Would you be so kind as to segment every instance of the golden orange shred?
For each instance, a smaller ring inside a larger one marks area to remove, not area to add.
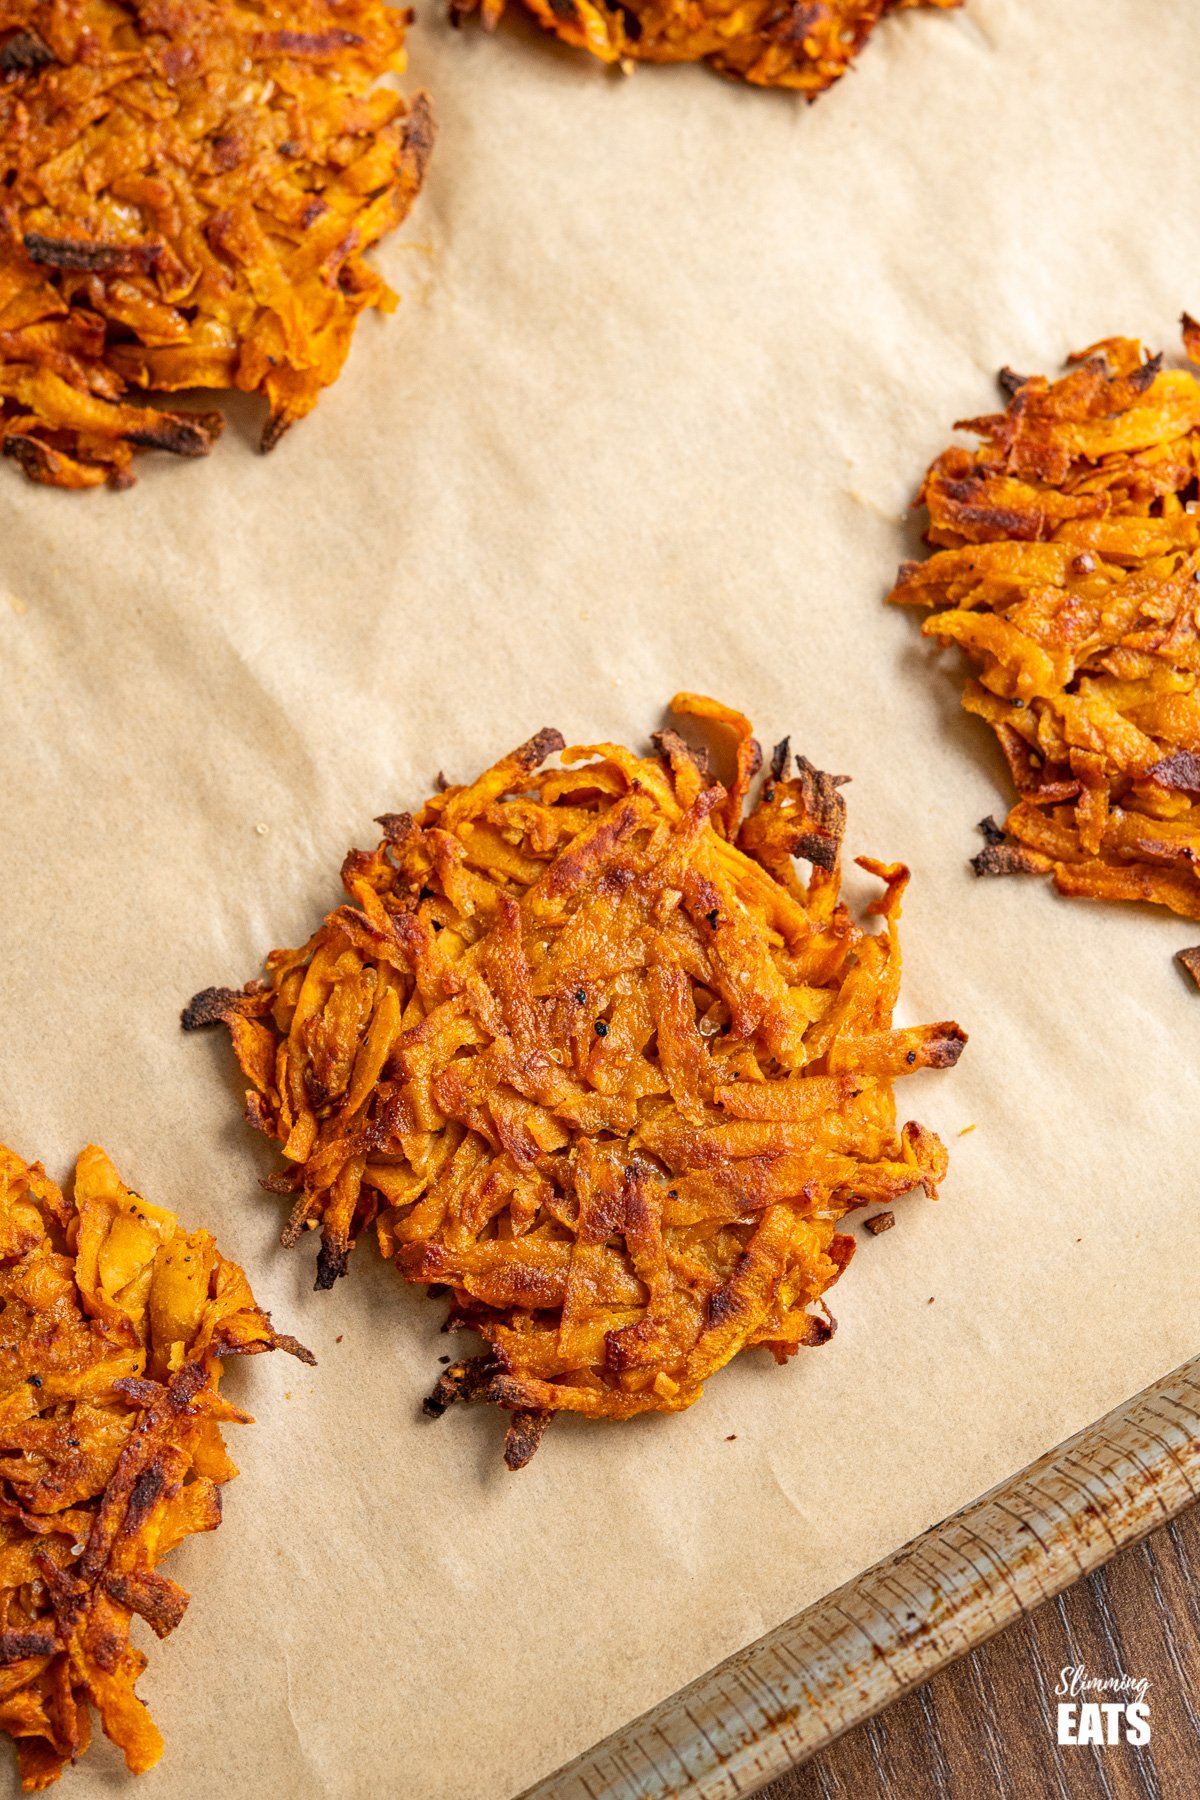
[[[365,1228],[408,1280],[450,1290],[452,1325],[478,1331],[489,1350],[446,1371],[429,1403],[438,1412],[456,1397],[487,1397],[513,1413],[505,1460],[520,1467],[556,1410],[617,1418],[690,1406],[708,1377],[748,1345],[766,1345],[780,1361],[833,1330],[822,1300],[854,1248],[835,1225],[852,1208],[893,1201],[920,1184],[933,1193],[947,1166],[939,1139],[913,1122],[896,1131],[894,1077],[956,1061],[965,1037],[955,1023],[893,1030],[900,971],[896,926],[907,869],[863,861],[883,885],[877,933],[857,925],[839,895],[844,806],[838,782],[779,745],[756,807],[743,819],[741,801],[760,756],[743,716],[696,695],[678,695],[673,709],[734,739],[734,777],[725,786],[675,730],[660,732],[653,757],[607,743],[569,749],[546,729],[467,786],[450,786],[412,814],[385,815],[379,847],[347,857],[342,874],[349,897],[302,948],[271,953],[266,981],[198,994],[183,1014],[187,1029],[224,1021],[249,1084],[247,1118],[282,1146],[289,1168],[267,1184],[296,1196],[284,1242],[321,1227],[317,1287],[332,1287]],[[802,883],[794,855],[813,865]]]
[[[232,387],[266,396],[270,410],[261,445],[269,449],[339,375],[363,308],[393,309],[396,297],[363,254],[404,219],[419,191],[433,141],[432,115],[423,93],[408,103],[379,77],[403,69],[407,14],[375,0],[298,0],[284,11],[266,11],[249,0],[0,0],[0,447],[35,481],[74,489],[131,483],[134,448],[160,448],[185,456],[206,455],[222,426],[221,414],[165,410],[129,395]]]
[[[796,90],[812,100],[842,77],[885,14],[920,6],[946,9],[960,6],[964,0],[750,0],[739,4],[729,0],[524,0],[539,24],[567,43],[611,64],[707,62],[719,73],[761,86]],[[451,14],[456,23],[478,10],[486,29],[495,29],[507,0],[451,0]]]
[[[1002,828],[985,819],[986,846],[974,860],[977,873],[1048,872],[1065,895],[1155,902],[1193,920],[1200,917],[1200,382],[1187,368],[1168,368],[1129,339],[1113,338],[1082,352],[1061,380],[1001,376],[1011,398],[1004,413],[964,422],[983,441],[978,449],[950,448],[932,464],[917,499],[928,507],[930,559],[904,565],[892,601],[932,608],[922,633],[962,648],[979,669],[965,689],[964,706],[992,726],[1019,796]],[[1185,315],[1185,344],[1194,359],[1200,352],[1196,327]]]
[[[78,1159],[73,1198],[68,1201],[41,1169],[0,1146],[0,1730],[15,1738],[23,1788],[35,1792],[48,1786],[88,1747],[92,1706],[133,1773],[149,1769],[161,1757],[162,1741],[134,1687],[147,1658],[128,1641],[135,1612],[162,1638],[176,1626],[189,1599],[185,1591],[155,1570],[160,1557],[185,1537],[220,1523],[219,1485],[237,1473],[224,1448],[219,1425],[249,1417],[218,1394],[222,1356],[282,1348],[312,1361],[296,1341],[278,1336],[255,1303],[243,1271],[220,1256],[208,1232],[186,1233],[173,1214],[152,1206],[122,1183],[106,1154],[92,1145]]]

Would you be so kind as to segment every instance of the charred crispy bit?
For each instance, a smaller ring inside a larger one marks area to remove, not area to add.
[[[868,1218],[864,1222],[867,1231],[876,1236],[895,1227],[895,1213],[891,1210],[885,1210]]]
[[[989,843],[971,859],[971,866],[976,876],[997,876],[1018,873],[1046,873],[1051,866],[1047,859],[1019,844],[1002,842],[997,844]]]
[[[24,1790],[43,1790],[88,1747],[92,1707],[133,1773],[151,1768],[162,1752],[161,1738],[134,1689],[147,1657],[129,1643],[135,1612],[161,1637],[178,1625],[189,1595],[154,1566],[182,1538],[220,1523],[220,1485],[237,1473],[225,1450],[219,1426],[249,1417],[218,1394],[223,1356],[283,1348],[312,1361],[303,1347],[274,1333],[239,1267],[221,1258],[208,1232],[187,1233],[172,1215],[124,1187],[107,1156],[94,1146],[81,1153],[70,1200],[35,1166],[0,1146],[0,1664],[0,1727],[15,1740]]]
[[[858,925],[839,896],[844,811],[837,782],[781,746],[757,806],[741,817],[759,751],[745,717],[698,695],[678,694],[672,710],[728,742],[731,774],[720,783],[674,730],[661,733],[653,757],[607,743],[567,749],[558,733],[543,733],[466,786],[448,786],[414,814],[388,815],[377,850],[350,854],[342,872],[349,897],[301,948],[270,953],[265,985],[193,1001],[184,1023],[225,1022],[249,1087],[248,1117],[282,1145],[293,1206],[285,1242],[320,1222],[319,1286],[331,1284],[368,1228],[405,1278],[449,1293],[451,1326],[476,1330],[488,1350],[447,1366],[425,1406],[436,1415],[458,1400],[488,1399],[513,1414],[505,1455],[510,1468],[526,1463],[555,1411],[614,1418],[689,1407],[708,1378],[747,1345],[766,1346],[781,1363],[801,1345],[825,1341],[833,1324],[817,1306],[848,1260],[854,1241],[835,1229],[846,1212],[936,1186],[947,1168],[942,1143],[915,1122],[896,1129],[894,1077],[956,1062],[965,1038],[955,1023],[893,1029],[900,973],[896,928],[907,869],[859,859],[883,883],[877,933]],[[810,865],[804,880],[791,860],[799,845]]]
[[[797,90],[811,100],[835,83],[847,70],[885,14],[918,6],[952,8],[964,0],[753,0],[746,6],[727,0],[593,0],[525,0],[536,20],[566,43],[588,51],[605,63],[626,65],[630,60],[663,63],[707,61],[717,72],[761,86]],[[495,29],[507,0],[450,0],[451,17],[455,24],[479,10],[485,29]]]
[[[19,30],[13,32],[5,25],[0,25],[0,32],[4,33],[0,46],[0,78],[9,78],[44,67],[54,60],[51,52],[32,32]]]
[[[182,1024],[186,1030],[198,1029],[206,1025],[228,1020],[233,1016],[243,1016],[253,1011],[255,996],[263,991],[263,983],[252,983],[243,991],[220,988],[207,989],[194,996],[182,1015]]]
[[[375,0],[295,0],[281,29],[274,14],[243,0],[0,0],[0,447],[34,482],[72,488],[131,485],[134,449],[155,447],[186,458],[207,454],[223,426],[221,414],[167,411],[140,397],[196,388],[235,388],[264,395],[270,406],[261,446],[269,449],[338,376],[363,308],[393,309],[396,296],[363,256],[405,218],[419,190],[433,142],[432,115],[424,93],[407,102],[379,79],[402,69],[408,13]]]
[[[1200,945],[1183,949],[1176,953],[1177,960],[1200,989]]]
[[[961,647],[978,667],[963,704],[993,727],[1018,795],[1002,829],[990,818],[981,825],[987,845],[972,861],[977,874],[1049,873],[1066,895],[1151,901],[1200,920],[1200,380],[1184,367],[1166,369],[1131,340],[1113,338],[1091,347],[1060,380],[1009,377],[1005,413],[964,422],[982,441],[980,449],[950,448],[931,465],[918,498],[928,507],[930,558],[903,566],[892,601],[932,608],[923,634]],[[1185,342],[1193,360],[1200,359],[1200,334],[1185,315]]]

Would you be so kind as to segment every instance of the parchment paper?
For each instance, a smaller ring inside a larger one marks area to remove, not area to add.
[[[151,1198],[215,1229],[284,1327],[314,1346],[319,1370],[260,1359],[230,1379],[260,1422],[232,1445],[242,1468],[218,1535],[191,1541],[170,1564],[195,1601],[140,1683],[168,1741],[144,1800],[263,1794],[501,1800],[1195,1352],[1199,1227],[1195,1149],[1199,1004],[1169,960],[1200,931],[1161,912],[1060,901],[1042,882],[976,883],[974,822],[1006,799],[990,733],[958,711],[958,675],[881,596],[916,537],[905,507],[954,418],[993,408],[998,365],[1053,370],[1065,351],[1122,330],[1173,349],[1180,307],[1200,305],[1199,11],[1171,0],[973,0],[962,15],[906,15],[881,29],[851,77],[813,108],[686,69],[613,77],[512,21],[493,39],[451,32],[428,0],[412,40],[411,81],[433,89],[442,135],[418,212],[380,261],[406,298],[395,320],[365,322],[343,380],[271,458],[255,456],[249,406],[206,464],[146,457],[130,494],[37,492],[0,468],[0,804],[5,855],[0,1137],[62,1177],[90,1138]],[[524,1474],[500,1465],[501,1422],[485,1408],[423,1421],[417,1407],[438,1369],[440,1309],[361,1250],[335,1293],[311,1293],[312,1257],[277,1249],[282,1204],[256,1187],[274,1158],[240,1122],[240,1088],[225,1041],[182,1037],[177,1010],[199,986],[248,978],[268,947],[301,942],[334,896],[343,851],[375,840],[373,815],[423,799],[438,769],[465,778],[545,723],[577,740],[644,740],[677,687],[713,692],[826,767],[850,774],[850,848],[912,863],[903,1019],[959,1018],[972,1038],[958,1071],[903,1082],[903,1106],[946,1136],[953,1168],[941,1203],[905,1202],[895,1232],[867,1240],[835,1297],[839,1335],[786,1368],[743,1357],[688,1415],[619,1427],[559,1421]],[[126,1787],[103,1742],[62,1789],[82,1797]]]

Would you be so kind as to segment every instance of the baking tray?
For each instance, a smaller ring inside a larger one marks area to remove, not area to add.
[[[1172,1372],[1038,1460],[736,1654],[524,1793],[519,1800],[738,1800],[792,1769],[840,1736],[1166,1522],[1200,1497],[1200,1356]]]

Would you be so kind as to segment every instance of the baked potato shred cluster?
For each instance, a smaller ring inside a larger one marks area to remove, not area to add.
[[[908,870],[859,858],[882,884],[876,933],[857,926],[839,895],[844,806],[839,783],[779,745],[754,810],[742,812],[761,755],[743,716],[687,693],[672,704],[732,741],[733,776],[723,785],[672,729],[648,758],[609,743],[565,750],[558,732],[545,730],[467,786],[446,787],[415,814],[385,815],[379,847],[348,856],[342,874],[349,897],[302,948],[271,953],[267,981],[199,994],[183,1016],[188,1027],[224,1020],[249,1084],[248,1119],[282,1146],[289,1168],[266,1185],[295,1195],[285,1243],[321,1227],[317,1286],[331,1287],[367,1226],[406,1279],[449,1291],[452,1325],[479,1332],[489,1350],[446,1371],[429,1405],[437,1412],[454,1398],[487,1398],[512,1412],[505,1460],[520,1467],[556,1410],[613,1418],[689,1407],[710,1375],[748,1345],[766,1345],[780,1362],[833,1330],[822,1300],[854,1249],[836,1223],[851,1209],[937,1186],[947,1167],[943,1144],[917,1123],[896,1128],[892,1080],[922,1067],[953,1064],[965,1038],[955,1023],[893,1029],[901,967],[895,929]]]
[[[0,1728],[15,1739],[24,1790],[43,1790],[89,1745],[91,1707],[135,1773],[151,1767],[161,1755],[161,1738],[133,1687],[147,1660],[129,1641],[135,1613],[163,1638],[179,1623],[189,1596],[155,1566],[183,1538],[221,1522],[220,1485],[237,1473],[223,1445],[220,1425],[249,1417],[218,1393],[222,1357],[283,1347],[311,1361],[296,1341],[275,1335],[239,1267],[222,1259],[207,1231],[186,1232],[174,1217],[123,1186],[105,1153],[90,1146],[79,1158],[73,1199],[68,1200],[40,1169],[0,1147]]]
[[[979,449],[950,448],[930,466],[918,498],[928,509],[931,558],[904,566],[891,600],[933,609],[922,631],[943,644],[957,644],[978,667],[962,703],[995,731],[1018,796],[1002,827],[983,821],[988,842],[974,862],[978,873],[1047,872],[1064,895],[1153,902],[1200,920],[1200,385],[1186,368],[1164,368],[1161,356],[1145,359],[1136,341],[1115,337],[1092,346],[1059,381],[1003,375],[1010,397],[1004,413],[963,422],[983,440]],[[1185,317],[1185,344],[1193,360],[1200,360],[1200,327]]]
[[[962,0],[554,0],[524,0],[533,17],[565,43],[588,51],[606,63],[707,61],[717,72],[761,86],[796,90],[813,100],[846,72],[884,15],[918,6],[949,8],[962,4]],[[451,0],[452,17],[459,21],[478,10],[487,29],[496,27],[507,0]]]
[[[379,77],[403,67],[406,14],[375,0],[294,0],[283,10],[245,0],[0,0],[0,446],[35,481],[71,488],[129,484],[137,446],[203,456],[221,429],[220,413],[177,412],[130,401],[130,393],[231,388],[262,394],[270,404],[263,449],[309,411],[340,371],[363,308],[393,309],[395,296],[363,254],[404,219],[420,187],[434,136],[428,100],[420,94],[409,104]]]

